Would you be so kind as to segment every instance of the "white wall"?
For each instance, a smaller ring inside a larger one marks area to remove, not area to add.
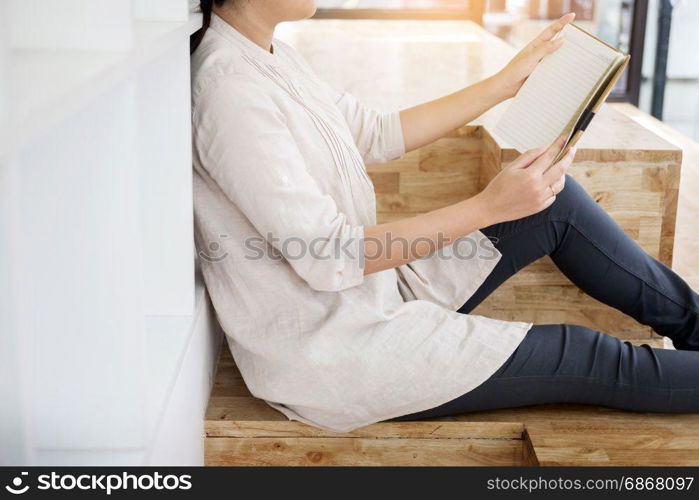
[[[169,443],[169,463],[201,463],[202,450],[191,444],[201,440],[202,417],[220,333],[214,321],[201,283],[195,286],[192,233],[190,113],[188,36],[201,24],[199,16],[189,16],[187,0],[12,0],[0,3],[0,19],[10,26],[0,26],[0,219],[0,342],[0,464],[145,463],[163,456],[157,448],[164,421],[182,435],[182,447]],[[171,400],[182,382],[193,389],[189,399]]]

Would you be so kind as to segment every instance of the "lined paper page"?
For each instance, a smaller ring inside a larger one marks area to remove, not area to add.
[[[544,58],[525,82],[501,118],[495,129],[495,133],[520,152],[550,144],[563,133],[568,133],[567,127],[600,79],[607,71],[619,53],[573,26],[566,25],[560,34],[564,39],[564,44],[560,49]]]

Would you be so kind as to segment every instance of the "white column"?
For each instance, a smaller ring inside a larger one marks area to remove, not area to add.
[[[24,359],[23,339],[18,328],[16,292],[20,278],[16,271],[17,247],[15,238],[18,233],[15,207],[16,191],[16,180],[13,155],[9,152],[9,146],[13,141],[12,133],[13,113],[10,104],[8,84],[10,72],[9,49],[9,40],[7,28],[8,11],[6,3],[0,1],[0,400],[0,465],[22,465],[30,462],[29,454],[30,444],[25,424],[28,412],[25,404],[27,393],[24,387],[27,381]]]
[[[189,55],[187,39],[142,69],[138,76],[138,157],[140,177],[142,214],[141,223],[145,265],[144,274],[147,315],[192,315],[194,303],[194,264],[192,226],[192,187]]]
[[[189,14],[189,9],[188,0],[133,0],[133,11],[135,19],[158,21],[187,21]]]
[[[132,29],[131,3],[127,0],[9,0],[10,37],[14,46],[36,48],[106,50],[129,50],[133,42]]]
[[[200,432],[197,414],[203,411],[213,365],[212,351],[221,334],[202,313],[207,304],[200,284],[195,299],[192,221],[191,149],[188,35],[200,26],[200,16],[187,17],[185,0],[0,0],[0,400],[0,464],[144,464],[163,453],[153,451],[162,426],[182,435],[184,443],[196,443]],[[174,444],[171,460],[181,463],[199,462],[199,450]],[[179,403],[172,403],[172,394],[180,394]]]
[[[126,81],[25,147],[19,154],[17,170],[19,245],[19,329],[30,344],[28,348],[32,375],[31,431],[35,450],[108,448],[113,450],[141,448],[145,446],[143,386],[145,346],[143,268],[141,255],[139,181],[136,152],[136,94],[134,81]]]

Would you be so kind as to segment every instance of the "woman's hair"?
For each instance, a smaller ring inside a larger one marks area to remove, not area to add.
[[[204,36],[204,35],[210,24],[213,5],[222,6],[227,0],[200,0],[200,6],[203,16],[203,23],[202,28],[195,32],[190,37],[190,55],[194,52],[199,45]]]

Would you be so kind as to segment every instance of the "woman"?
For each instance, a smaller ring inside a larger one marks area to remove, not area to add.
[[[496,75],[441,99],[393,114],[369,110],[347,93],[337,93],[319,80],[293,49],[272,37],[278,22],[307,18],[314,13],[313,0],[203,0],[204,28],[192,37],[196,236],[206,284],[235,359],[250,391],[292,419],[340,432],[390,418],[416,419],[476,410],[555,402],[579,402],[640,411],[691,412],[699,410],[699,354],[690,351],[699,348],[699,298],[679,276],[643,252],[566,173],[575,151],[553,164],[560,142],[521,155],[476,196],[426,214],[386,224],[375,224],[374,192],[364,165],[391,160],[440,137],[515,94],[541,58],[561,45],[552,39],[573,16],[568,14],[549,27]],[[548,253],[562,272],[588,294],[620,310],[671,339],[680,351],[636,347],[605,334],[573,325],[542,325],[500,321],[467,314],[518,269]]]

